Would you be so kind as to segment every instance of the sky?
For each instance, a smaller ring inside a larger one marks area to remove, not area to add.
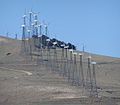
[[[6,35],[8,32],[8,36],[14,38],[16,33],[17,34],[18,34],[20,39],[22,33],[21,29],[22,21],[22,15],[23,17],[24,13],[28,13],[31,10],[37,13],[39,12],[39,20],[41,21],[45,21],[48,25],[49,35],[52,39],[54,37],[58,39],[66,42],[70,42],[76,45],[78,50],[82,50],[84,44],[84,49],[89,52],[97,54],[105,55],[109,56],[118,57],[120,58],[120,49],[119,45],[120,37],[120,0],[0,0],[0,35]]]

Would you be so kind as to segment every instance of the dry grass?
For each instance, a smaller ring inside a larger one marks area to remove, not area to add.
[[[57,73],[51,71],[51,68],[46,66],[46,62],[43,67],[43,65],[37,65],[35,61],[30,61],[30,57],[27,57],[27,61],[25,57],[25,56],[20,55],[21,42],[19,41],[14,40],[1,37],[0,38],[0,105],[119,105],[120,103],[120,64],[120,60],[119,58],[115,58],[91,54],[92,58],[93,61],[97,61],[98,63],[96,67],[97,83],[98,87],[102,88],[100,89],[99,90],[99,95],[102,97],[98,99],[93,98],[89,98],[88,95],[89,94],[86,90],[81,87],[77,86],[73,86],[70,82],[68,82],[67,78],[64,78]],[[60,61],[61,57],[61,50],[57,49],[58,58]],[[88,53],[84,53],[84,62],[86,62],[87,62],[86,58],[87,58],[89,54]],[[87,68],[85,63],[84,66],[84,73],[86,73]],[[29,75],[25,72],[29,72],[33,74]],[[10,55],[6,55],[7,53],[11,53]],[[44,56],[44,60],[48,58]],[[53,54],[53,52],[51,49],[51,54]],[[44,50],[44,55],[46,55],[45,51]],[[77,60],[79,61],[79,59],[77,56]],[[60,67],[61,65],[62,64],[57,65]],[[77,69],[79,69],[79,66],[77,66]],[[36,58],[35,56],[34,59]]]

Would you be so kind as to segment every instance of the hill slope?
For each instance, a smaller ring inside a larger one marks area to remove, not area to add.
[[[73,86],[70,82],[69,83],[66,77],[63,78],[62,76],[55,72],[53,72],[49,66],[46,66],[46,62],[44,65],[39,64],[39,66],[36,62],[36,59],[35,59],[31,61],[30,57],[26,57],[21,54],[21,41],[3,37],[0,37],[0,104],[3,105],[27,105],[25,104],[34,105],[41,105],[45,104],[46,105],[53,104],[57,105],[60,104],[69,105],[67,104],[74,105],[82,104],[84,105],[89,104],[88,94],[90,94],[88,92],[81,87],[77,86]],[[87,62],[87,58],[90,54],[92,57],[92,61],[96,61],[97,62],[96,69],[97,85],[102,89],[98,91],[101,97],[107,97],[103,99],[102,105],[113,105],[119,104],[120,100],[120,64],[120,60],[119,58],[115,58],[104,56],[97,55],[93,54],[84,53],[84,62]],[[58,49],[58,58],[62,57],[61,56],[60,49]],[[87,68],[86,63],[84,69],[86,72]],[[109,97],[114,97],[113,99]],[[91,105],[97,104],[95,103]],[[98,105],[101,103],[96,103],[98,104]]]

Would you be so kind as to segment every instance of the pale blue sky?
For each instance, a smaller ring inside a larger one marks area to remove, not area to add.
[[[112,56],[116,57],[120,57],[120,49],[119,45],[120,37],[120,0],[0,0],[0,35],[4,35],[8,32],[10,37],[14,37],[15,32],[16,33],[20,35],[18,36],[21,37],[21,32],[22,16],[26,9],[27,13],[31,9],[36,12],[40,12],[39,19],[42,21],[46,21],[49,25],[49,36],[51,37],[55,37],[59,39],[67,42],[71,42],[76,45],[78,49],[82,49],[82,45],[84,42],[85,46],[85,50],[90,52],[99,54]]]

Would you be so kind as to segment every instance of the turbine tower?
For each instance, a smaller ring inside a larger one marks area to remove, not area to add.
[[[79,53],[80,61],[80,65],[79,69],[80,67],[79,72],[79,77],[80,75],[79,79],[80,77],[80,82],[79,80],[81,86],[82,84],[83,88],[85,85],[84,78],[83,65],[83,54]]]
[[[22,27],[22,43],[21,48],[22,46],[21,50],[22,48],[22,53],[24,53],[25,55],[26,51],[26,40],[25,42],[26,38],[26,15],[23,15],[23,25],[21,25]]]
[[[38,14],[34,14],[34,19],[35,31],[35,35],[38,36]]]

